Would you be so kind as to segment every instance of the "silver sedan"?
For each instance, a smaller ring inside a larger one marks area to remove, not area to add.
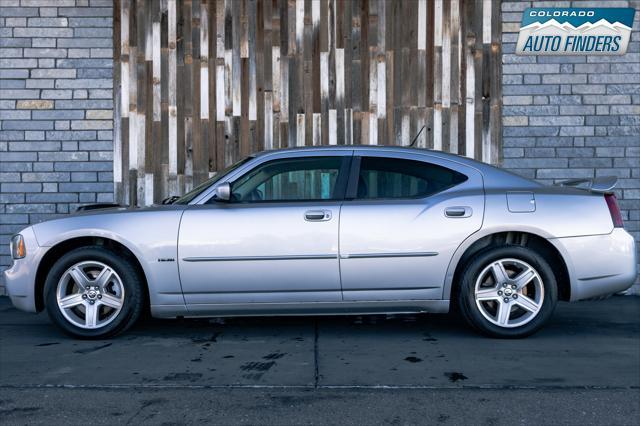
[[[409,313],[458,311],[478,332],[497,337],[523,337],[536,331],[549,319],[558,300],[575,301],[617,293],[630,287],[636,278],[636,251],[634,239],[623,229],[622,218],[612,191],[616,178],[599,178],[547,186],[473,160],[440,152],[394,147],[334,146],[264,152],[242,160],[180,198],[172,197],[162,205],[139,209],[104,205],[88,206],[71,216],[30,226],[11,238],[12,265],[5,273],[6,286],[14,306],[33,313],[46,309],[52,321],[68,334],[83,338],[107,338],[128,329],[146,308],[157,318],[209,316]]]

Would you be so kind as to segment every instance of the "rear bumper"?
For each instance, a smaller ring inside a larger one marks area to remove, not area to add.
[[[20,232],[24,239],[27,250],[27,255],[22,259],[14,260],[10,268],[4,271],[4,278],[7,292],[14,306],[21,310],[31,312],[36,312],[35,291],[35,280],[38,263],[43,254],[43,249],[39,247],[34,233],[32,228],[28,227]]]
[[[602,235],[549,239],[562,254],[567,265],[571,284],[571,301],[580,300],[617,293],[625,290],[632,286],[636,279],[637,273],[636,245],[633,237],[621,228],[615,228],[610,234]]]

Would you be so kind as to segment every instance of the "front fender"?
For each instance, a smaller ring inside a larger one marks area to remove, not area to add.
[[[41,223],[34,226],[34,232],[39,245],[47,250],[65,241],[76,238],[87,237],[103,238],[118,242],[131,251],[140,263],[147,280],[151,305],[184,305],[177,264],[177,238],[182,210],[173,210],[137,211],[130,211],[107,213],[96,215],[79,215]]]

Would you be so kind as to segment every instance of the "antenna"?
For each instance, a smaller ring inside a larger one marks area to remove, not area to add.
[[[426,126],[427,125],[423,125],[419,131],[414,138],[409,146],[410,147],[412,147],[417,140],[420,135]]]

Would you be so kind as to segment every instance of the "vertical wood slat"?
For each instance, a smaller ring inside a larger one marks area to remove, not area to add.
[[[436,150],[442,150],[443,146],[443,137],[442,133],[443,129],[442,118],[442,72],[443,28],[443,0],[435,0],[434,15],[434,50],[432,70],[433,74],[433,127],[433,148]]]
[[[476,41],[475,33],[467,28],[463,32],[465,40],[464,39],[465,49],[464,53],[465,59],[465,145],[465,155],[471,158],[475,158],[475,96],[476,91],[474,50]],[[465,6],[465,12],[466,22],[470,23],[474,18],[474,8],[468,2]]]
[[[176,0],[168,0],[168,47],[169,51],[168,58],[168,124],[168,156],[169,186],[168,190],[169,194],[174,194],[178,193],[178,187],[177,178],[178,170],[177,115],[177,35]]]
[[[148,97],[147,91],[148,87],[147,59],[150,59],[149,44],[149,19],[148,2],[137,0],[136,5],[137,24],[136,31],[137,54],[136,63],[136,67],[132,70],[136,77],[137,92],[136,103],[135,150],[134,155],[136,159],[137,168],[131,179],[135,178],[135,182],[137,199],[138,204],[145,204],[146,198],[145,184],[146,158],[147,115],[146,113]]]
[[[113,73],[114,79],[113,89],[114,107],[113,146],[113,170],[114,192],[114,200],[125,199],[123,184],[122,180],[124,164],[123,145],[123,131],[122,127],[128,118],[128,68],[128,20],[128,2],[123,5],[121,0],[114,0],[114,10],[121,12],[114,15],[115,27],[119,30],[114,32],[114,69]],[[125,79],[127,86],[123,91],[124,84]],[[126,59],[122,57],[125,52],[127,53]],[[125,25],[120,24],[124,21]]]
[[[444,150],[493,163],[500,162],[500,3],[482,0],[119,0],[114,2],[114,35],[115,57],[114,190],[116,201],[142,206],[188,190],[225,166],[256,150],[308,145],[373,144],[408,145],[420,128],[426,126],[415,146]]]
[[[501,60],[502,56],[501,47],[501,7],[499,2],[493,2],[490,28],[490,80],[489,85],[490,113],[490,138],[491,154],[488,162],[494,164],[501,164],[502,160],[502,129],[501,125],[502,119],[501,111],[502,107],[502,77]]]
[[[218,168],[218,150],[216,144],[218,135],[217,128],[217,118],[215,96],[216,92],[217,50],[217,18],[216,14],[217,6],[217,0],[208,0],[207,20],[209,27],[209,40],[207,48],[207,52],[208,60],[206,64],[208,77],[208,111],[207,127],[208,139],[207,144],[209,156],[208,155],[207,169],[208,175],[212,176]]]
[[[209,6],[205,0],[202,0],[200,16],[200,118],[203,120],[209,120],[209,77],[208,73],[209,69],[208,59],[209,49],[209,24],[208,20],[209,16]]]
[[[442,28],[442,55],[441,59],[442,63],[441,76],[442,87],[441,91],[442,109],[442,145],[441,149],[447,151],[451,150],[450,142],[451,132],[450,134],[451,106],[451,79],[453,74],[452,65],[452,40],[451,17],[452,1],[443,1]]]
[[[195,182],[199,182],[203,181],[209,177],[208,168],[208,120],[204,120],[202,116],[202,104],[201,99],[204,94],[202,90],[203,76],[203,68],[202,53],[208,56],[208,48],[202,49],[200,44],[203,37],[208,40],[208,26],[206,14],[203,14],[203,5],[209,0],[193,0],[192,7],[192,67],[193,101],[194,107],[193,116],[192,139],[192,147],[193,177]],[[208,78],[204,81],[208,92]],[[206,108],[208,111],[208,104]]]
[[[491,29],[491,25],[492,9],[491,2],[483,1],[482,6],[482,97],[482,160],[486,162],[490,162],[491,158],[490,122],[490,100],[489,96],[490,88],[489,86],[491,77],[490,70]]]
[[[451,0],[450,5],[450,32],[449,37],[450,41],[450,80],[449,87],[450,91],[449,98],[450,103],[449,122],[449,152],[457,154],[459,146],[458,127],[458,122],[459,104],[461,80],[459,71],[460,65],[459,38],[460,16],[460,0]]]

